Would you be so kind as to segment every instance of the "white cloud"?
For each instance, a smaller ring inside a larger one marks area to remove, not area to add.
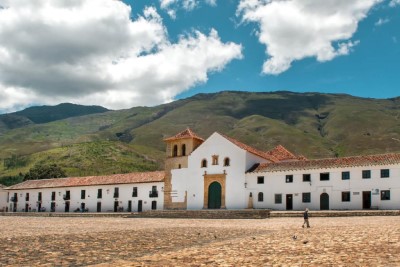
[[[394,7],[398,5],[400,5],[400,0],[391,0],[389,4],[390,7]]]
[[[159,0],[161,9],[165,10],[169,16],[173,19],[176,19],[176,14],[177,10],[182,9],[186,11],[191,11],[193,10],[200,5],[201,1],[199,0]],[[212,6],[216,6],[216,0],[203,0],[205,4]]]
[[[217,5],[216,0],[205,0],[205,1],[208,5],[215,6]]]
[[[34,1],[14,0],[1,0],[0,17],[0,107],[8,111],[23,105],[27,105],[31,103],[54,104],[61,102],[102,105],[114,109],[126,108],[138,105],[154,105],[172,100],[175,96],[199,83],[206,82],[210,72],[219,71],[232,60],[241,58],[242,46],[234,43],[223,43],[214,29],[208,35],[196,32],[183,36],[174,44],[169,41],[167,31],[154,7],[148,7],[143,11],[143,15],[132,21],[130,17],[131,8],[120,1],[100,0],[53,1],[49,0]]]
[[[384,19],[380,18],[379,19],[379,20],[375,22],[375,26],[381,26],[389,22],[390,20],[387,18]]]
[[[382,0],[288,0],[284,1],[278,0],[241,0],[237,9],[237,15],[242,17],[242,22],[256,22],[259,26],[259,32],[258,37],[260,42],[266,46],[266,54],[270,57],[264,62],[263,73],[268,74],[279,74],[289,69],[293,61],[299,60],[309,57],[315,57],[319,61],[328,61],[340,55],[347,55],[350,51],[358,42],[349,40],[357,30],[358,22],[367,16],[368,10]]]

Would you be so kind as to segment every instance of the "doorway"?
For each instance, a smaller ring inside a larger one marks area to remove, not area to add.
[[[99,212],[101,212],[102,207],[101,202],[97,202],[97,207],[96,211]]]
[[[139,200],[138,203],[138,212],[142,212],[142,200]]]
[[[25,205],[25,212],[28,212],[29,210],[29,205],[27,202]]]
[[[326,193],[322,193],[320,196],[320,210],[329,210],[329,195]]]
[[[117,212],[118,210],[119,202],[118,201],[114,201],[114,212]]]
[[[130,199],[128,202],[128,207],[127,211],[130,212],[132,211],[132,202]]]
[[[65,203],[65,212],[69,212],[70,208],[70,203],[71,202],[67,201]]]
[[[152,201],[151,208],[152,210],[156,210],[157,208],[157,201]]]
[[[363,209],[370,209],[371,207],[371,191],[363,191],[362,197],[363,199]]]
[[[222,189],[220,183],[216,182],[212,182],[209,187],[208,198],[208,208],[211,209],[220,209],[221,207],[221,193]]]
[[[293,194],[286,194],[286,210],[293,210]]]

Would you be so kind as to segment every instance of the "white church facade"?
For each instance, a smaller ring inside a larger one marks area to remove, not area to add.
[[[309,160],[302,156],[297,156],[280,146],[266,152],[258,150],[219,133],[215,133],[205,140],[198,136],[190,129],[186,130],[172,137],[164,139],[167,145],[165,167],[165,171],[99,176],[36,180],[27,181],[7,188],[7,203],[1,203],[10,211],[38,211],[71,212],[76,211],[105,212],[124,211],[133,212],[149,210],[178,209],[198,210],[203,209],[261,209],[284,210],[302,210],[306,208],[320,210],[400,209],[400,154],[390,154]]]

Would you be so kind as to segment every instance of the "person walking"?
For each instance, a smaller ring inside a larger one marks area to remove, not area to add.
[[[306,208],[303,215],[304,217],[304,221],[302,226],[304,229],[305,224],[306,225],[308,229],[309,227],[310,229],[309,220],[308,210],[309,212],[308,208]]]

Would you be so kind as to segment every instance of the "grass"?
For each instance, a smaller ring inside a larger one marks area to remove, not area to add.
[[[43,124],[33,124],[11,130],[0,129],[0,160],[15,155],[26,157],[27,165],[11,170],[0,169],[0,177],[15,175],[28,170],[35,162],[46,161],[53,162],[63,166],[69,175],[107,174],[117,172],[163,169],[165,150],[164,138],[174,135],[188,127],[192,128],[201,137],[206,138],[216,131],[229,135],[247,144],[262,150],[268,150],[279,144],[298,154],[302,154],[309,158],[314,158],[395,152],[400,152],[400,99],[390,100],[367,99],[344,95],[279,92],[267,93],[222,92],[214,94],[200,94],[190,98],[154,107],[140,107],[70,118]]]

